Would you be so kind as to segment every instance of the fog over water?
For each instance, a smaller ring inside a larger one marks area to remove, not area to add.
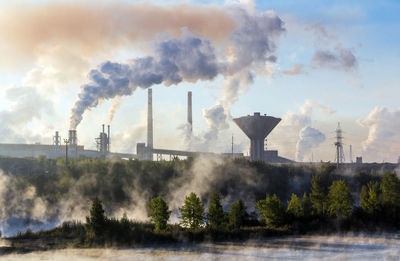
[[[275,238],[259,241],[249,241],[245,243],[219,243],[215,244],[207,243],[193,245],[189,244],[179,244],[154,248],[150,247],[131,249],[70,249],[53,251],[37,252],[25,254],[7,255],[0,257],[3,260],[54,260],[58,261],[71,260],[111,260],[115,261],[134,260],[261,260],[265,259],[272,260],[398,260],[400,253],[400,234],[386,234],[382,235],[365,235],[325,236],[296,236]]]

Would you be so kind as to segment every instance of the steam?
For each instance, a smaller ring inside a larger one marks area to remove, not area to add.
[[[399,131],[400,125],[400,109],[394,110],[384,107],[375,107],[369,114],[367,118],[357,121],[360,125],[368,129],[368,135],[367,139],[363,141],[362,145],[363,151],[363,156],[367,158],[368,161],[378,161],[382,160],[385,161],[396,162],[400,149],[400,135]]]
[[[82,116],[85,111],[98,105],[100,101],[126,95],[130,95],[135,91],[137,87],[147,88],[153,85],[163,83],[166,85],[177,84],[183,81],[212,80],[218,73],[218,65],[214,51],[209,40],[201,39],[184,30],[181,39],[167,39],[158,41],[154,45],[154,49],[155,55],[142,58],[138,58],[129,63],[123,64],[108,61],[102,64],[96,69],[91,70],[89,74],[89,83],[82,85],[78,98],[71,110],[71,129],[75,129],[82,119]]]
[[[299,139],[296,145],[296,160],[299,161],[303,161],[305,156],[311,152],[312,148],[318,147],[321,143],[325,141],[326,138],[324,134],[318,130],[309,126],[302,128],[299,134]]]
[[[8,3],[2,7],[0,18],[0,37],[7,40],[0,47],[0,53],[2,57],[13,57],[13,59],[4,59],[0,60],[0,66],[21,65],[36,59],[40,52],[52,45],[66,44],[71,48],[75,48],[82,56],[103,54],[109,50],[121,47],[129,47],[133,46],[145,49],[145,43],[154,39],[159,33],[163,32],[175,37],[179,36],[181,28],[185,27],[202,37],[214,39],[216,41],[223,41],[235,28],[234,20],[229,13],[219,8],[200,5],[187,4],[163,6],[146,3],[132,4],[124,2],[114,3],[49,2],[38,4],[25,4],[23,9],[18,4]]]
[[[230,109],[233,104],[238,100],[241,95],[245,94],[252,83],[256,75],[270,77],[271,75],[271,66],[276,62],[277,58],[274,54],[277,48],[275,41],[285,30],[283,26],[283,22],[274,11],[258,12],[254,11],[251,2],[246,10],[243,6],[237,7],[232,7],[232,12],[237,22],[238,26],[232,33],[229,38],[229,44],[225,52],[226,66],[225,78],[221,92],[221,98],[211,107],[207,109],[203,109],[203,115],[207,124],[207,130],[197,137],[191,136],[189,143],[191,148],[198,149],[207,149],[210,144],[215,143],[218,138],[220,132],[229,128],[228,122],[231,120]]]
[[[85,111],[98,105],[100,101],[126,95],[132,95],[137,87],[146,88],[156,84],[162,84],[166,85],[177,84],[183,81],[190,82],[195,82],[199,80],[212,80],[219,74],[229,77],[246,74],[250,75],[252,70],[259,72],[266,72],[266,63],[276,62],[276,57],[272,54],[276,48],[274,41],[284,30],[282,20],[272,11],[250,14],[246,9],[237,6],[229,8],[238,26],[230,35],[227,40],[224,55],[217,57],[218,52],[209,39],[198,37],[184,29],[179,39],[173,38],[159,39],[153,43],[154,55],[142,58],[137,58],[128,63],[122,63],[105,62],[96,69],[91,70],[89,74],[89,83],[82,85],[78,98],[71,110],[71,129],[75,129],[82,119]],[[220,123],[213,123],[210,127],[225,125]],[[231,99],[235,100],[240,92],[236,92]],[[225,106],[224,111],[229,111],[229,106]],[[209,115],[216,115],[212,113],[205,113]],[[223,119],[223,117],[209,119]],[[221,105],[227,102],[222,100]],[[224,114],[228,117],[228,113]]]
[[[286,143],[293,137],[297,135],[298,139],[292,144],[296,144],[294,156],[296,160],[301,161],[310,156],[311,149],[316,148],[326,139],[323,133],[315,127],[310,127],[314,124],[312,119],[314,111],[321,112],[326,115],[330,115],[335,112],[333,109],[325,105],[309,100],[308,100],[299,108],[298,112],[289,112],[284,115],[281,124],[277,126],[276,135],[280,135],[277,138],[281,148],[289,148],[290,144]]]
[[[113,102],[109,110],[108,120],[110,124],[111,123],[113,119],[115,114],[119,107],[121,102],[121,98],[119,96],[115,98],[114,98]]]

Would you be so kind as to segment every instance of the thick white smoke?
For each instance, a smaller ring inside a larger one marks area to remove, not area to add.
[[[194,82],[201,80],[213,80],[219,73],[225,76],[228,82],[223,100],[203,114],[212,116],[217,114],[210,111],[223,106],[225,117],[210,117],[208,122],[215,121],[210,124],[211,128],[226,126],[226,121],[229,116],[229,107],[247,87],[243,90],[238,86],[237,79],[246,77],[246,81],[241,80],[241,85],[251,82],[253,71],[257,73],[267,73],[268,63],[273,63],[277,60],[273,53],[276,48],[274,40],[284,31],[283,21],[272,11],[252,13],[240,6],[232,6],[230,11],[237,24],[237,28],[230,35],[221,50],[217,49],[209,39],[200,38],[184,29],[180,39],[166,38],[153,42],[154,55],[135,59],[128,63],[122,63],[105,62],[96,69],[91,70],[89,74],[89,83],[82,85],[78,98],[71,111],[71,122],[70,126],[73,130],[80,122],[85,111],[98,105],[100,101],[126,95],[131,95],[137,87],[146,88],[156,84],[162,84],[166,85],[177,84],[183,81]],[[232,81],[229,77],[234,77]]]
[[[313,122],[313,111],[321,112],[325,115],[330,115],[334,113],[333,109],[325,105],[309,100],[308,100],[300,107],[298,112],[289,112],[283,116],[281,124],[277,126],[277,127],[273,134],[273,135],[277,135],[272,139],[277,141],[282,152],[292,157],[299,161],[305,160],[305,157],[311,157],[311,148],[317,148],[321,143],[325,141],[325,136],[321,131],[314,127],[311,127]],[[297,135],[297,140],[291,139]],[[295,152],[293,156],[293,151]]]
[[[134,59],[129,63],[116,63],[108,61],[102,64],[96,69],[91,70],[89,74],[89,83],[82,85],[78,98],[71,110],[71,121],[70,125],[71,129],[75,129],[82,119],[83,113],[87,110],[98,105],[100,101],[126,95],[131,95],[137,87],[147,88],[153,85],[163,83],[166,85],[177,84],[183,81],[211,80],[218,74],[219,66],[212,46],[209,40],[197,38],[192,34],[184,30],[181,39],[168,39],[157,41],[154,45],[154,56]]]
[[[368,138],[362,143],[363,155],[368,161],[384,161],[397,162],[397,156],[400,152],[400,109],[394,110],[384,107],[375,107],[370,113],[367,118],[358,121],[361,126],[368,128]]]
[[[299,134],[299,139],[296,145],[296,160],[299,161],[303,161],[306,155],[310,153],[312,149],[313,148],[318,147],[321,143],[325,141],[326,138],[324,134],[318,130],[309,126],[302,128]]]

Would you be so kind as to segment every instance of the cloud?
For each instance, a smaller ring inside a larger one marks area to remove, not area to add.
[[[288,70],[284,70],[283,73],[287,75],[295,75],[302,74],[303,72],[303,65],[299,64],[295,64],[294,63],[293,68],[292,68]]]
[[[29,71],[22,81],[24,86],[34,86],[38,88],[38,90],[47,95],[55,91],[62,91],[71,88],[75,82],[76,83],[85,79],[86,73],[89,69],[89,63],[87,59],[75,52],[62,46],[58,45],[50,48],[45,51],[41,52],[33,69]]]
[[[38,92],[34,87],[15,87],[15,86],[6,90],[5,94],[5,98],[12,102],[7,109],[0,112],[0,133],[1,137],[0,141],[5,142],[15,141],[20,142],[24,142],[36,140],[39,136],[27,126],[28,124],[35,120],[40,120],[44,112],[50,116],[54,111],[52,102],[41,95]]]
[[[334,51],[326,50],[317,50],[314,55],[311,62],[312,68],[317,69],[321,69],[325,68],[337,70],[342,70],[346,71],[355,70],[357,67],[357,59],[353,53],[350,49],[342,48],[338,48]]]
[[[218,41],[226,38],[235,29],[235,23],[230,14],[220,8],[189,4],[166,6],[160,6],[144,3],[139,4],[119,3],[85,3],[73,1],[73,3],[65,2],[57,2],[43,3],[34,5],[24,4],[23,9],[18,5],[7,4],[0,12],[0,39],[8,39],[0,44],[0,56],[5,57],[13,57],[13,59],[1,59],[0,66],[6,67],[30,63],[38,53],[52,45],[64,44],[73,47],[82,54],[94,54],[108,51],[116,47],[136,45],[154,39],[158,33],[167,33],[171,36],[179,36],[182,27],[186,27],[200,36],[209,38]]]
[[[392,110],[388,108],[378,106],[371,111],[367,118],[357,121],[360,125],[368,129],[368,138],[362,143],[363,149],[363,155],[367,161],[371,161],[375,162],[383,160],[385,161],[396,162],[400,153],[400,110]]]

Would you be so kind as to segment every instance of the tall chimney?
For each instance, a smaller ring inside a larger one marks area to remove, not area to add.
[[[108,125],[107,128],[108,128],[107,143],[107,150],[109,153],[110,149],[110,125]]]
[[[192,93],[190,90],[188,93],[188,106],[187,117],[187,121],[189,125],[190,134],[191,132],[192,134],[192,128],[193,130],[192,125],[193,127],[192,118]]]
[[[148,108],[147,127],[147,147],[151,149],[153,148],[153,124],[152,105],[152,90],[150,87],[148,90]]]

